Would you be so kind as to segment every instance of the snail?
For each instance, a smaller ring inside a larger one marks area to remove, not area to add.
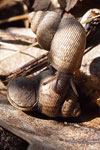
[[[62,12],[62,10],[59,10],[59,12],[51,11],[43,11],[33,12],[31,16],[32,17],[29,17],[31,21],[31,28],[34,33],[36,33],[37,39],[37,40],[39,44],[43,49],[50,50],[51,42],[56,31],[59,23],[60,23]]]
[[[29,111],[33,109],[33,108],[37,103],[37,92],[39,87],[40,79],[53,74],[53,72],[49,71],[45,71],[37,75],[30,79],[25,77],[18,77],[14,79],[10,80],[7,86],[8,87],[7,90],[7,97],[9,101],[11,104],[12,105],[18,109],[25,111]]]
[[[84,29],[80,23],[75,19],[71,18],[69,18],[69,16],[61,10],[58,11],[49,11],[45,12],[41,11],[35,12],[33,15],[31,26],[33,32],[36,33],[38,42],[41,46],[43,48],[50,51],[49,56],[49,61],[54,68],[58,71],[59,80],[56,80],[59,82],[56,82],[64,87],[67,81],[73,73],[74,72],[80,68],[83,55],[86,43],[86,34]],[[62,80],[61,82],[60,78],[63,78],[64,84],[63,86],[62,84]],[[57,89],[56,83],[54,87],[59,93],[59,89]]]
[[[41,12],[41,11],[34,14],[32,23],[31,27],[34,32],[36,32],[38,43],[45,49],[50,51],[49,54],[48,59],[54,69],[55,68],[57,71],[57,76],[55,79],[55,75],[52,75],[46,78],[46,77],[41,81],[39,86],[38,87],[37,97],[34,101],[38,101],[38,107],[41,112],[48,116],[52,117],[63,116],[63,117],[78,116],[80,113],[80,107],[78,102],[77,101],[77,93],[74,84],[75,83],[71,84],[73,73],[80,68],[83,55],[86,43],[86,36],[85,31],[81,24],[75,19],[71,18],[66,18],[66,15],[63,15],[61,11],[60,15],[56,12],[50,11],[52,12]],[[11,83],[7,86],[10,87],[12,83]],[[8,94],[9,92],[10,93],[9,89],[11,88],[8,88]],[[9,94],[8,99],[11,99]],[[68,95],[69,91],[71,93]],[[34,105],[36,103],[33,103],[33,107]],[[34,93],[34,90],[31,91]],[[34,19],[35,17],[37,21]],[[49,81],[50,79],[50,82],[46,82]],[[36,15],[39,14],[39,16]],[[72,95],[70,94],[73,93]]]
[[[54,97],[53,92],[51,96],[50,94],[51,94],[47,88],[49,87],[49,84],[44,86],[44,89],[42,88],[41,87],[43,83],[43,81],[45,81],[53,77],[53,73],[52,75],[50,71],[44,71],[44,72],[31,79],[29,79],[25,77],[19,77],[10,81],[8,85],[8,91],[7,96],[9,101],[12,105],[18,109],[25,111],[27,111],[34,110],[34,106],[36,111],[37,110],[38,110],[42,113],[50,117],[57,117],[59,116],[67,118],[68,117],[75,117],[79,116],[80,112],[80,107],[78,102],[77,101],[77,97],[71,88],[70,86],[69,91],[65,98],[62,103],[61,101],[61,97],[59,96],[55,99],[51,99]],[[40,96],[43,96],[44,98],[45,99],[41,101]],[[46,94],[43,95],[43,90],[45,90]],[[48,96],[52,97],[48,100]],[[38,90],[39,87],[39,92]],[[52,92],[52,87],[51,90]],[[47,93],[48,90],[48,95]],[[51,82],[53,82],[52,80]],[[56,95],[57,97],[57,94]]]
[[[81,112],[79,103],[77,101],[77,96],[74,92],[72,88],[67,84],[67,86],[68,90],[66,96],[63,96],[57,93],[53,90],[52,85],[55,81],[56,79],[46,84],[43,84],[47,81],[53,78],[53,76],[49,76],[49,77],[43,79],[40,84],[38,95],[38,107],[41,112],[46,115],[50,117],[56,117],[60,116],[65,118],[72,117],[77,117],[79,116]]]
[[[7,96],[9,101],[12,105],[18,109],[20,109],[24,111],[28,111],[32,109],[33,105],[35,105],[36,101],[36,97],[35,86],[32,82],[32,81],[27,78],[23,77],[18,77],[20,78],[16,78],[10,81],[8,85],[8,89]]]
[[[74,72],[80,68],[81,62],[83,55],[85,47],[86,40],[86,36],[85,31],[81,24],[76,20],[72,18],[67,18],[61,14],[60,17],[57,12],[48,12],[43,16],[42,16],[37,27],[38,28],[34,30],[34,26],[31,26],[33,31],[37,34],[37,39],[40,45],[47,50],[50,50],[48,58],[51,64],[58,72],[58,74],[57,79],[52,82],[50,82],[46,85],[42,84],[40,85],[39,94],[39,103],[41,106],[44,113],[44,114],[54,116],[54,117],[58,115],[59,110],[56,109],[56,112],[55,110],[56,106],[58,109],[63,102],[68,89],[70,84],[69,81],[72,76]],[[49,37],[50,35],[49,46],[44,47],[44,45]],[[47,18],[50,19],[51,23],[47,22]],[[51,106],[50,108],[48,105],[49,101],[52,106]],[[54,111],[51,110],[51,109],[53,105],[54,107]],[[34,24],[34,16],[33,18],[32,25]],[[43,82],[47,82],[47,78],[46,80],[45,78]],[[51,99],[52,101],[53,104],[51,104]],[[56,18],[58,19],[56,23]],[[55,17],[52,16],[54,15]],[[48,113],[47,111],[48,108]]]

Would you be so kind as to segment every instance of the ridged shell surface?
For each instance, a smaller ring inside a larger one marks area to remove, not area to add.
[[[66,97],[61,109],[61,115],[66,118],[73,116],[71,117],[76,117],[80,115],[80,106],[78,102],[77,101],[77,97],[75,93],[74,92],[71,87],[70,87],[67,93],[67,97]]]
[[[43,11],[39,11],[37,12],[33,12],[32,17],[33,15],[31,23],[31,28],[34,33],[36,33],[38,26],[40,23],[45,14]]]
[[[61,14],[58,13],[53,11],[49,11],[46,13],[45,14],[41,22],[38,26],[37,33],[36,31],[38,43],[42,46],[41,47],[47,50],[51,50],[50,49],[51,42],[53,38],[58,26],[61,19]]]
[[[8,91],[7,96],[10,103],[17,108],[21,109],[22,110],[30,110],[36,102],[35,93],[35,88],[33,83],[31,82],[33,81],[24,77],[19,77],[9,82],[8,87]]]
[[[38,104],[39,104],[38,106],[41,112],[46,115],[50,117],[54,117],[58,116],[62,102],[62,97],[58,94],[52,89],[52,84],[56,81],[52,81],[45,85],[43,83],[53,78],[53,76],[43,79],[41,83],[39,88],[38,101],[39,101]]]
[[[61,72],[68,73],[72,73],[80,68],[81,63],[85,47],[86,43],[86,34],[84,29],[80,23],[76,20],[71,18],[62,18],[62,19],[56,32],[52,41],[51,46],[49,57],[49,60],[52,66],[57,70]]]

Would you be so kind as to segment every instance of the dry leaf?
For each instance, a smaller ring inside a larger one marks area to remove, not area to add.
[[[5,75],[19,68],[32,60],[33,60],[38,57],[41,56],[41,55],[46,53],[48,51],[42,50],[39,48],[33,47],[29,47],[29,45],[27,43],[23,42],[17,40],[17,41],[8,37],[4,38],[1,38],[0,47],[0,75]],[[12,29],[7,30],[11,32],[13,31],[13,33],[24,33],[28,36],[29,34],[32,38],[32,34],[33,35],[31,30],[27,29],[17,29],[16,31],[16,28],[12,28]],[[22,52],[17,52],[20,51]],[[34,39],[34,36],[33,37]]]

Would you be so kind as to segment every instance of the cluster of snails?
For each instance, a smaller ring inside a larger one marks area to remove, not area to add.
[[[86,34],[84,29],[80,23],[77,20],[67,16],[66,14],[61,11],[55,12],[57,11],[49,11],[45,12],[39,11],[35,13],[34,13],[31,26],[33,32],[36,33],[38,42],[41,47],[47,50],[49,50],[49,53],[48,60],[52,67],[57,71],[55,75],[55,73],[50,73],[50,72],[46,75],[41,75],[35,76],[31,79],[26,78],[24,77],[20,77],[13,80],[9,82],[8,87],[8,99],[12,105],[22,110],[30,110],[34,109],[34,106],[37,106],[40,111],[44,114],[51,117],[55,117],[59,116],[66,117],[76,117],[80,115],[80,106],[77,100],[78,94],[74,85],[72,77],[73,77],[73,73],[80,68],[83,55],[86,43]]]

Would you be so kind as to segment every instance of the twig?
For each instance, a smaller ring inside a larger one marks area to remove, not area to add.
[[[0,62],[12,56],[13,56],[18,53],[23,53],[23,51],[24,51],[31,47],[38,45],[38,42],[37,42],[35,43],[34,43],[21,50],[18,50],[14,52],[14,53],[4,57],[1,59],[0,58]]]
[[[13,39],[14,40],[19,40],[29,43],[35,43],[37,41],[36,37],[31,37],[23,35],[16,34],[2,31],[0,31],[0,37],[3,36],[9,37]]]
[[[32,71],[32,73],[38,71],[43,68],[47,66],[48,64],[48,51],[47,53],[42,55],[43,56],[40,56],[37,58],[33,60],[19,68],[5,76],[0,76],[1,80],[4,80],[2,81],[7,82],[12,79],[19,76],[23,75],[24,76],[29,75]]]
[[[0,24],[7,23],[20,20],[28,19],[28,14],[25,14],[21,15],[9,18],[8,19],[0,20]]]

